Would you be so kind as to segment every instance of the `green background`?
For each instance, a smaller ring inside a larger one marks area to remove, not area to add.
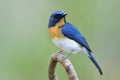
[[[47,74],[48,66],[48,61],[53,52],[59,50],[52,42],[50,36],[49,38],[48,25],[48,21],[50,14],[54,11],[59,9],[63,10],[68,13],[67,17],[67,21],[68,21],[75,25],[84,35],[88,41],[91,48],[95,57],[99,63],[102,68],[104,75],[100,76],[96,68],[93,64],[85,54],[81,52],[79,54],[73,55],[70,56],[70,59],[74,66],[80,79],[81,80],[119,80],[120,78],[120,0],[0,0],[0,80],[48,80]],[[68,80],[68,78],[63,67],[59,64],[58,63],[56,71],[57,69],[58,80]]]

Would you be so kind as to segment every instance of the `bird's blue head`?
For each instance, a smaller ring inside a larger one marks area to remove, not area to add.
[[[65,14],[65,12],[61,10],[56,10],[58,11],[54,11],[51,15],[49,19],[48,27],[56,26],[55,25],[56,23],[60,21],[60,19],[64,17],[64,19],[67,14],[66,12]]]

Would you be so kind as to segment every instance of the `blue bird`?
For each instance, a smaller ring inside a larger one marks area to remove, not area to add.
[[[52,39],[52,40],[56,46],[60,49],[69,53],[72,54],[79,53],[77,52],[82,51],[87,54],[87,55],[97,68],[99,72],[102,75],[103,74],[101,69],[94,57],[92,53],[92,51],[89,46],[85,38],[75,26],[66,21],[66,17],[67,13],[65,13],[65,12],[61,10],[56,10],[58,11],[54,11],[51,15],[49,19],[49,23],[48,24],[50,36]]]

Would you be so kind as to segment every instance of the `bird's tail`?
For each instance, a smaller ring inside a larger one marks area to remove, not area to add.
[[[93,53],[87,50],[86,51],[88,52],[86,52],[91,61],[92,61],[98,70],[101,76],[103,74],[102,71],[101,67],[99,65],[96,60],[92,54]]]
[[[101,68],[95,59],[91,52],[90,53],[90,58],[89,56],[90,59],[94,64],[97,68],[100,74],[102,75],[103,74]]]

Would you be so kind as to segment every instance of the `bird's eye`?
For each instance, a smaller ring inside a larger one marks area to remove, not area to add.
[[[57,15],[52,16],[55,18],[58,18],[62,15],[57,14]]]
[[[55,18],[57,18],[57,15],[52,16]]]

